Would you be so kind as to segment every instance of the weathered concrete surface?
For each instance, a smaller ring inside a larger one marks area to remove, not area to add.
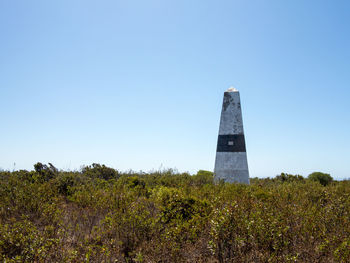
[[[235,182],[249,184],[249,176],[247,160],[247,156],[245,152],[238,152],[234,153],[226,152],[217,152],[216,156],[215,167],[214,174],[215,172],[215,180],[223,180],[226,182]]]
[[[224,97],[221,115],[218,143],[214,172],[214,177],[216,181],[223,180],[226,182],[233,182],[249,184],[249,175],[244,135],[243,126],[240,98],[238,90],[231,88],[224,93]],[[222,145],[223,141],[228,143],[226,147]],[[234,147],[239,143],[239,147]],[[224,139],[226,138],[233,138],[231,139]]]

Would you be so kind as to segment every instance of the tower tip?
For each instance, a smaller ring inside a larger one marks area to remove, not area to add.
[[[238,90],[232,86],[230,88],[225,91],[227,92],[238,92]]]

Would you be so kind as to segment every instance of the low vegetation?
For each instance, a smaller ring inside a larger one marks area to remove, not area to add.
[[[5,262],[350,262],[350,181],[333,181],[329,174],[315,173],[306,178],[298,175],[283,174],[271,179],[251,178],[251,185],[245,185],[222,183],[214,184],[212,172],[200,171],[195,175],[168,170],[145,173],[128,172],[124,173],[102,165],[94,164],[75,172],[60,171],[51,164],[36,163],[34,171],[0,171],[0,261]]]

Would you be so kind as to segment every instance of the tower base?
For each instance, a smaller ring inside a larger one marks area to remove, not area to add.
[[[226,182],[234,183],[234,182],[238,183],[249,184],[249,176],[246,152],[216,152],[216,158],[214,172],[214,180],[217,181],[223,180]]]

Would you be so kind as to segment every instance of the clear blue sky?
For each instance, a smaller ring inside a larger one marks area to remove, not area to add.
[[[79,169],[81,165],[97,162],[122,170],[149,170],[165,167],[193,173],[200,169],[213,170],[223,92],[232,85],[240,90],[250,173],[252,177],[272,177],[282,172],[297,173],[305,176],[314,171],[328,172],[337,179],[350,177],[350,1],[290,0],[261,1],[151,0],[95,1],[81,0],[33,1],[0,0],[0,168],[8,169],[32,169],[35,162],[51,162],[60,169]]]

